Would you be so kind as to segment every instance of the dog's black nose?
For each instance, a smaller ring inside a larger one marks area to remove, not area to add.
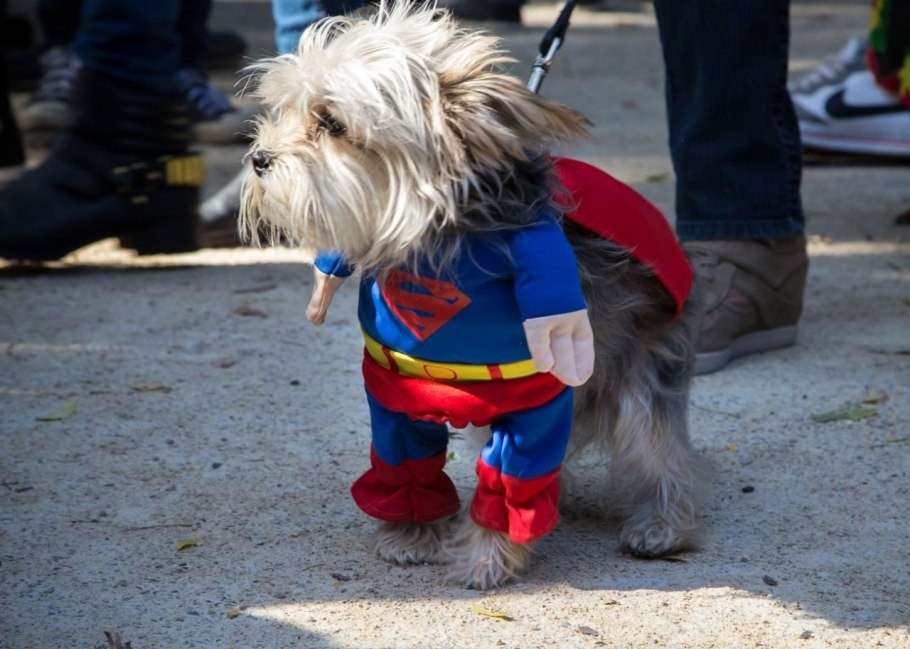
[[[269,169],[272,159],[272,155],[265,151],[259,150],[252,154],[251,159],[255,173],[260,176]]]

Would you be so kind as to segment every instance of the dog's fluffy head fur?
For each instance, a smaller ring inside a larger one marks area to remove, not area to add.
[[[448,13],[429,7],[410,8],[403,1],[390,8],[382,4],[371,16],[328,18],[305,31],[296,53],[260,61],[251,68],[256,95],[268,110],[259,121],[251,153],[260,153],[260,175],[251,174],[244,187],[241,226],[247,236],[278,238],[313,249],[334,249],[362,268],[379,269],[411,262],[420,254],[437,253],[444,256],[446,245],[456,246],[463,232],[506,227],[540,202],[548,200],[546,151],[553,141],[583,134],[586,122],[578,113],[534,95],[517,79],[501,71],[511,60],[500,48],[497,38],[459,28]]]

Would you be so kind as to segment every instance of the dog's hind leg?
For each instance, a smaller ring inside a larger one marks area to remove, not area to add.
[[[633,368],[621,385],[615,404],[617,409],[615,425],[609,438],[612,458],[610,472],[611,495],[624,520],[620,538],[622,546],[634,555],[648,558],[662,556],[694,546],[696,539],[703,473],[700,460],[690,447],[687,426],[688,370],[678,358],[653,359]]]

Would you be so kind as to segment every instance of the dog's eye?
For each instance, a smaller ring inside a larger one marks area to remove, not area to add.
[[[343,135],[346,131],[346,127],[332,115],[326,113],[319,116],[320,126],[326,130],[330,135],[335,136]]]

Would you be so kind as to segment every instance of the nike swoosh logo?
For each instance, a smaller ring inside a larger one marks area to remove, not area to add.
[[[825,107],[826,112],[832,117],[840,119],[846,119],[876,116],[905,112],[910,112],[910,109],[897,103],[888,105],[849,105],[844,102],[845,90],[841,89],[830,96],[826,102]]]

